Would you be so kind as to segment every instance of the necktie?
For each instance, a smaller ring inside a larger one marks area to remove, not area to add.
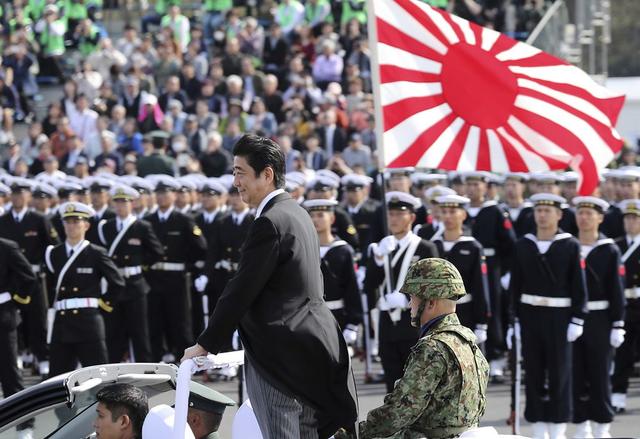
[[[74,252],[73,248],[72,247],[69,251],[69,258],[71,258],[71,256],[72,256]]]
[[[117,230],[119,233],[122,229],[122,221],[117,221]]]
[[[14,218],[16,223],[20,223],[20,217],[19,215],[15,215]]]

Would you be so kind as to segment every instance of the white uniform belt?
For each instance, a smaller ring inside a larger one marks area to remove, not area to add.
[[[536,306],[562,308],[571,307],[571,299],[564,297],[551,297],[541,296],[529,294],[522,294],[520,302],[522,303],[534,306]]]
[[[0,293],[0,304],[3,304],[8,302],[12,300],[12,297],[10,293],[8,292],[2,292],[4,293]]]
[[[325,303],[330,310],[336,310],[343,309],[344,307],[344,300],[342,299],[338,299],[336,300],[326,301]]]
[[[120,266],[119,271],[122,276],[126,278],[137,275],[142,273],[142,267],[140,266],[127,266],[125,267],[121,267]]]
[[[640,297],[640,287],[635,287],[631,288],[626,288],[625,291],[625,297],[628,299],[639,299]]]
[[[99,308],[99,300],[96,298],[73,298],[69,299],[65,299],[54,302],[54,308],[57,310],[78,309],[81,308]]]
[[[473,296],[470,294],[466,294],[466,295],[457,300],[456,303],[460,305],[460,304],[464,304],[469,303],[473,300]]]
[[[589,301],[587,304],[588,310],[591,311],[605,310],[609,308],[609,301],[605,300],[599,300],[597,301]]]
[[[34,274],[36,274],[40,273],[41,269],[41,266],[37,264],[32,264],[34,265],[31,265],[32,270]]]
[[[496,255],[496,252],[494,248],[484,248],[483,251],[483,255],[486,257],[492,257]]]
[[[184,271],[185,269],[185,265],[186,264],[182,263],[162,262],[158,262],[154,264],[153,264],[151,268],[152,270],[165,271]]]

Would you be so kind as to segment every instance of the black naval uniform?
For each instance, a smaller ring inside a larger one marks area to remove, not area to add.
[[[92,243],[100,246],[104,245],[101,240],[98,233],[98,226],[101,221],[115,218],[116,216],[115,212],[111,208],[106,208],[100,216],[97,212],[95,216],[90,218],[90,227],[86,234],[86,239]]]
[[[195,216],[195,223],[200,228],[207,243],[207,251],[205,256],[195,264],[201,273],[206,275],[209,279],[205,291],[201,293],[196,291],[193,287],[192,296],[192,311],[191,309],[193,334],[197,336],[205,329],[204,316],[202,296],[206,294],[208,299],[208,315],[210,315],[216,300],[222,290],[216,284],[213,265],[206,261],[204,257],[208,257],[216,239],[221,220],[228,215],[228,212],[218,208],[212,215],[205,215],[204,210]]]
[[[354,208],[346,205],[342,208],[349,214],[357,232],[359,243],[359,247],[352,247],[356,252],[356,261],[361,265],[366,266],[367,252],[369,245],[373,242],[372,230],[372,226],[375,220],[376,211],[381,204],[378,200],[367,198],[362,204]]]
[[[18,245],[22,254],[27,258],[36,277],[41,279],[43,259],[46,248],[50,245],[57,245],[59,241],[57,232],[43,215],[33,211],[27,211],[18,223],[15,218],[12,209],[0,218],[0,237],[15,241]],[[46,296],[47,292],[42,287],[45,282],[39,282],[31,294],[31,300],[29,304],[19,306],[23,319],[25,339],[36,357],[41,361],[48,359],[48,349],[46,341],[46,320],[48,304],[53,298]]]
[[[0,238],[0,381],[4,398],[18,392],[23,389],[22,376],[17,364],[18,343],[17,338],[17,328],[20,319],[14,299],[17,299],[16,294],[25,302],[37,286],[36,277],[32,271],[29,261],[24,257],[16,243],[12,241]]]
[[[559,228],[565,232],[570,233],[574,236],[578,236],[578,229],[576,220],[576,216],[574,211],[571,207],[567,205],[563,205],[562,210],[562,217],[558,224]]]
[[[125,230],[124,223],[118,231],[118,221],[115,217],[109,220],[104,220],[98,226],[98,235],[102,244],[107,250],[125,280],[125,290],[119,299],[118,306],[114,307],[113,312],[104,314],[107,337],[107,343],[109,362],[116,363],[122,361],[123,355],[128,349],[128,341],[131,341],[136,362],[152,362],[148,322],[148,312],[147,295],[150,289],[143,272],[143,268],[147,269],[161,258],[164,254],[163,248],[149,223],[143,220],[137,219]]]
[[[634,366],[640,347],[640,246],[637,246],[626,258],[624,262],[625,271],[624,280],[624,291],[626,299],[625,318],[624,328],[626,332],[624,342],[616,351],[614,373],[612,377],[612,393],[626,394],[629,386],[629,378],[633,372]],[[631,245],[627,235],[622,235],[616,242],[624,258]]]
[[[418,338],[418,330],[411,325],[410,309],[404,309],[401,314],[399,321],[393,322],[389,311],[380,311],[379,324],[379,352],[385,375],[385,381],[388,393],[392,391],[396,381],[402,376],[404,366],[411,350]],[[408,255],[406,246],[403,250],[399,247],[388,256],[389,262],[393,276],[393,280],[396,284],[391,286],[396,290],[403,286],[398,284],[400,272],[406,257],[410,259],[406,262],[412,263],[424,258],[438,256],[437,248],[433,243],[421,239],[413,255]],[[373,255],[371,255],[368,262],[364,284],[364,290],[368,297],[369,308],[375,307],[381,294],[388,294],[385,275],[384,266],[378,266]],[[397,261],[394,266],[392,262],[396,257],[398,253]],[[411,231],[409,235],[416,236]]]
[[[516,238],[508,213],[501,209],[495,201],[485,201],[475,217],[468,215],[465,225],[471,228],[472,235],[483,247],[487,265],[490,314],[487,341],[485,346],[487,359],[491,361],[500,358],[505,349],[504,343],[504,315],[505,309],[502,297],[501,275],[509,270],[509,261],[512,255]]]
[[[584,319],[587,311],[587,297],[580,255],[580,243],[569,233],[558,233],[545,253],[539,253],[536,235],[528,234],[517,242],[513,259],[509,289],[511,323],[515,317],[520,318],[521,328],[523,363],[525,371],[526,401],[525,419],[530,422],[566,423],[572,421],[571,357],[572,351],[571,345],[567,340],[567,331],[570,321],[578,322]]]
[[[151,266],[147,279],[151,288],[148,299],[149,307],[149,330],[154,336],[151,341],[153,359],[159,362],[165,352],[163,344],[163,334],[167,337],[169,351],[177,358],[193,343],[190,303],[190,279],[187,275],[188,265],[202,259],[207,246],[201,230],[195,223],[192,217],[183,214],[173,209],[165,222],[159,219],[160,210],[144,219],[151,223],[156,235],[162,244],[165,254],[160,261]]]
[[[433,241],[436,246],[441,257],[451,262],[461,274],[467,294],[457,301],[456,312],[461,323],[473,331],[479,325],[486,329],[489,316],[489,309],[487,301],[488,293],[486,289],[486,267],[481,244],[475,238],[468,236],[461,236],[447,252],[445,248],[445,242],[442,238],[438,238]]]
[[[61,216],[57,209],[56,209],[54,213],[50,216],[50,221],[52,226],[55,230],[60,241],[64,242],[66,238],[66,234],[62,220]]]
[[[359,238],[357,230],[351,218],[346,210],[339,206],[336,206],[334,210],[335,220],[332,226],[332,233],[345,241],[353,248],[359,248]]]
[[[442,236],[444,229],[444,225],[440,222],[436,221],[430,214],[426,222],[415,227],[414,232],[423,239],[430,241],[434,241]]]
[[[613,240],[601,236],[587,255],[583,250],[582,258],[586,261],[586,274],[588,297],[588,313],[585,319],[583,335],[573,343],[573,380],[574,410],[573,423],[580,423],[590,420],[600,423],[612,423],[614,411],[611,402],[611,384],[609,373],[613,356],[613,350],[610,344],[610,335],[613,325],[623,325],[625,299],[620,274],[620,252]]]
[[[625,235],[623,218],[623,214],[621,209],[617,205],[611,204],[609,208],[605,214],[603,221],[600,226],[600,232],[604,234],[608,237],[615,240]]]
[[[529,233],[536,233],[536,226],[534,216],[533,204],[525,200],[518,208],[511,208],[505,203],[501,204],[502,209],[509,214],[510,221],[511,221],[516,238],[520,238]]]
[[[88,245],[79,251],[75,259],[62,274],[65,265],[72,256],[67,254],[66,243],[48,247],[45,254],[45,261],[50,275],[49,284],[54,292],[58,282],[60,286],[53,304],[55,311],[55,318],[52,329],[50,353],[50,374],[53,376],[76,369],[78,360],[83,367],[107,363],[106,337],[104,323],[98,302],[103,301],[102,309],[111,310],[118,305],[117,301],[123,290],[125,283],[116,266],[103,247],[85,241]],[[108,290],[103,294],[101,290],[101,278],[107,280]]]
[[[336,239],[329,246],[320,246],[321,256],[321,266],[324,283],[324,300],[343,330],[348,325],[359,325],[362,321],[362,305],[356,277],[354,254],[353,249],[343,240]]]
[[[211,268],[208,285],[209,302],[210,310],[209,315],[212,315],[218,300],[229,280],[236,274],[240,257],[240,250],[242,246],[254,220],[254,215],[248,212],[244,216],[240,224],[236,224],[233,213],[229,213],[220,218],[218,228],[211,241],[211,245],[208,249],[207,260],[207,266]],[[231,339],[227,348],[231,351]]]

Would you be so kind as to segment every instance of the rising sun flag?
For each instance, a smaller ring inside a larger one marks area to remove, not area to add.
[[[580,194],[591,194],[598,184],[600,172],[621,148],[624,143],[614,127],[625,98],[601,86],[580,69],[538,49],[415,0],[369,0],[370,32],[374,89],[379,135],[382,139],[381,164],[387,168],[410,166],[462,171],[481,170],[496,172],[534,172],[572,168],[580,174]]]

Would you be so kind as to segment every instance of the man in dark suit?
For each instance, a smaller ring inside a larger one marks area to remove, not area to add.
[[[124,286],[124,280],[113,261],[109,258],[105,249],[84,239],[89,226],[89,219],[94,213],[92,208],[80,202],[68,202],[59,207],[66,232],[66,239],[64,243],[56,246],[50,246],[46,249],[45,258],[51,289],[56,293],[52,306],[55,315],[50,330],[51,352],[51,375],[55,376],[75,369],[79,361],[84,367],[107,363],[106,337],[103,318],[100,310],[111,312]],[[100,285],[103,277],[107,282],[107,288],[104,293]]]
[[[336,125],[337,121],[337,116],[335,110],[330,109],[320,114],[319,119],[320,126],[317,130],[317,133],[320,139],[320,145],[326,152],[327,157],[331,157],[335,154],[340,153],[344,150],[347,145],[347,138],[346,134],[342,128]]]
[[[234,147],[234,182],[243,200],[252,207],[257,208],[255,221],[249,231],[242,249],[237,274],[229,282],[218,302],[208,326],[198,339],[198,344],[186,350],[183,359],[219,352],[237,326],[245,349],[247,387],[263,437],[267,439],[273,438],[328,437],[341,426],[352,428],[357,417],[355,390],[347,348],[337,323],[322,298],[323,290],[317,235],[308,214],[283,190],[285,159],[280,147],[272,140],[247,134]]]
[[[122,361],[123,356],[129,349],[128,341],[131,340],[133,357],[130,361],[143,362],[152,361],[149,337],[147,303],[147,295],[150,288],[143,275],[143,266],[151,266],[164,255],[164,251],[150,224],[143,220],[138,220],[132,212],[132,201],[140,196],[137,190],[124,186],[118,186],[111,189],[110,194],[115,206],[116,217],[101,220],[97,227],[100,242],[107,250],[125,280],[125,291],[119,303],[112,313],[105,313],[105,321],[109,361],[115,363]]]
[[[0,237],[15,241],[18,246],[31,265],[31,269],[36,277],[40,277],[45,249],[49,245],[59,244],[58,235],[47,218],[42,215],[28,209],[32,196],[33,182],[27,179],[15,178],[10,182],[12,209],[0,218]],[[46,342],[46,317],[48,301],[41,282],[30,292],[31,298],[30,302],[19,306],[20,311],[23,318],[23,333],[28,346],[37,359],[40,375],[49,375],[48,349]]]

